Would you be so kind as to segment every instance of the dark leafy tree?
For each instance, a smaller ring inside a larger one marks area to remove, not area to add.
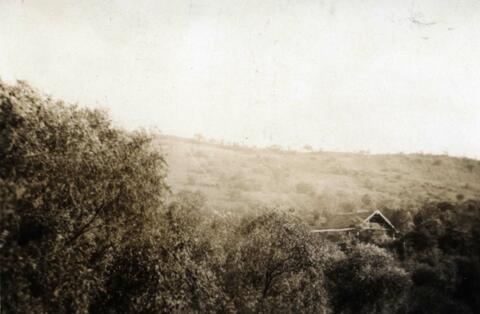
[[[326,301],[322,268],[323,259],[308,230],[300,221],[286,214],[271,212],[252,218],[246,218],[238,228],[235,236],[238,240],[234,243],[229,243],[232,247],[228,252],[226,264],[225,284],[227,292],[233,300],[236,308],[242,312],[320,312],[325,309]]]
[[[406,267],[411,273],[413,285],[408,302],[410,313],[478,313],[480,309],[480,304],[477,297],[480,293],[480,259],[479,240],[480,220],[479,215],[480,203],[471,201],[454,204],[444,202],[428,204],[421,209],[414,217],[414,228],[403,236],[407,253],[405,263]]]
[[[164,181],[166,168],[162,156],[150,149],[148,137],[141,133],[128,134],[112,127],[106,115],[100,111],[76,108],[40,95],[25,83],[19,82],[15,87],[0,83],[0,185],[2,261],[0,265],[1,274],[2,309],[7,312],[35,313],[46,312],[87,312],[92,299],[102,289],[107,268],[112,262],[116,252],[142,228],[142,224],[163,204],[166,188]]]
[[[404,311],[405,300],[409,285],[409,277],[407,273],[395,263],[393,256],[383,249],[371,244],[360,243],[355,245],[347,246],[345,255],[337,261],[331,265],[327,272],[328,284],[333,309],[335,313],[394,313]]]
[[[229,307],[228,298],[223,294],[212,266],[215,262],[211,257],[211,248],[208,240],[199,233],[202,222],[197,193],[182,192],[175,198],[179,199],[173,202],[150,223],[143,235],[138,237],[122,250],[117,258],[108,270],[108,278],[105,291],[100,297],[94,307],[95,311],[99,313],[117,313],[121,312],[136,313],[179,313],[227,311]]]

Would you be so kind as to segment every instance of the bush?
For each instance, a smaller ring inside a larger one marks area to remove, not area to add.
[[[303,182],[301,182],[295,185],[295,189],[297,193],[304,194],[312,196],[315,195],[315,188],[309,183]]]
[[[371,196],[367,194],[364,194],[361,199],[362,206],[366,207],[370,207],[371,206],[373,201],[372,200]]]
[[[353,202],[349,201],[344,201],[340,203],[340,207],[343,212],[354,212],[355,210],[355,204]]]

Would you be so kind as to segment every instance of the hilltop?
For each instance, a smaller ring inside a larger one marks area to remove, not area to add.
[[[348,211],[358,208],[410,208],[419,206],[426,201],[450,201],[474,198],[480,198],[480,161],[472,159],[446,156],[415,154],[377,155],[362,153],[308,152],[284,151],[277,147],[263,149],[214,143],[204,140],[182,138],[160,134],[153,143],[164,153],[169,166],[168,183],[174,192],[184,190],[199,191],[205,194],[208,207],[218,211],[247,211],[252,208],[264,207],[291,208],[316,217],[327,211]]]

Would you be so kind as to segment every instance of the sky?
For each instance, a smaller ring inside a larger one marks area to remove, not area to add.
[[[0,0],[0,79],[10,83],[18,79],[27,81],[43,93],[88,107],[100,107],[108,110],[115,124],[128,129],[155,128],[166,134],[188,137],[200,134],[207,138],[261,147],[275,145],[296,150],[309,143],[313,148],[334,151],[368,151],[374,153],[420,152],[480,158],[480,0],[399,1],[395,0],[329,1],[311,0],[224,0],[186,1],[122,0],[110,1]]]

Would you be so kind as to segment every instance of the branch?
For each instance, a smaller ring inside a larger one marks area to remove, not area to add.
[[[264,288],[262,294],[262,298],[266,298],[267,294],[273,280],[273,277],[271,273],[267,271],[265,274],[265,283]]]
[[[79,228],[67,242],[67,245],[73,244],[78,238],[86,232],[91,224],[95,221],[98,216],[100,212],[112,204],[117,199],[118,195],[110,201],[105,204],[97,209],[93,215],[83,226]]]

